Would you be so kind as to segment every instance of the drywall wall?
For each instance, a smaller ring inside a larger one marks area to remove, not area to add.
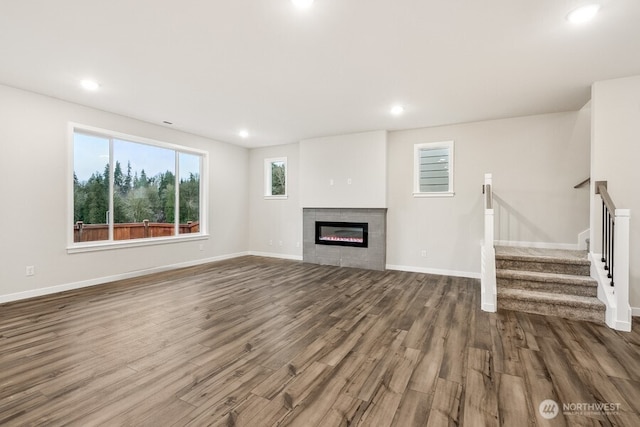
[[[249,156],[249,179],[250,211],[249,227],[250,241],[249,246],[251,253],[297,259],[302,259],[302,209],[300,205],[299,174],[299,143],[285,145],[252,149]],[[287,199],[266,199],[264,195],[264,159],[277,157],[287,157]]]
[[[388,233],[387,264],[399,268],[477,276],[480,269],[479,247],[483,231],[482,197],[481,189],[485,172],[493,174],[497,240],[512,242],[530,242],[560,246],[576,245],[578,234],[589,227],[588,188],[576,190],[572,187],[589,175],[589,122],[587,113],[568,112],[411,130],[388,132]],[[454,197],[430,198],[413,198],[413,147],[415,143],[455,140]]]
[[[635,307],[634,315],[640,315],[640,195],[638,188],[640,180],[640,168],[638,164],[640,160],[640,76],[597,82],[592,86],[592,130],[591,163],[592,191],[594,182],[604,180],[608,182],[607,188],[617,208],[631,209],[630,228],[630,275],[629,280],[630,306]],[[600,252],[600,222],[601,202],[599,196],[592,196],[592,224],[591,228],[594,252]]]
[[[364,208],[379,208],[386,207],[386,155],[387,131],[374,131],[368,132],[311,139],[300,142],[300,160],[299,175],[300,201],[301,207]]]
[[[246,252],[248,248],[248,150],[125,117],[108,113],[5,86],[0,86],[0,139],[2,146],[0,161],[0,194],[2,198],[0,222],[3,226],[2,245],[0,260],[0,298],[4,300],[44,293],[45,289],[90,282],[100,278],[112,277],[179,264],[190,263]],[[209,240],[186,242],[84,253],[68,254],[66,250],[69,215],[67,198],[69,186],[67,156],[69,122],[73,122],[203,150],[209,152]],[[25,277],[26,265],[35,265],[35,276]]]
[[[589,187],[575,190],[573,186],[589,176],[589,111],[579,111],[473,123],[440,127],[388,132],[387,149],[387,263],[390,268],[435,272],[477,277],[480,268],[479,251],[483,223],[481,189],[484,173],[493,172],[496,198],[496,215],[501,226],[497,227],[498,239],[514,242],[533,242],[538,244],[570,247],[577,244],[578,234],[589,227]],[[290,258],[299,258],[303,252],[296,245],[301,238],[303,200],[308,189],[299,179],[303,166],[297,155],[303,151],[302,143],[250,150],[250,251]],[[413,143],[455,140],[455,196],[446,198],[413,198]],[[288,156],[289,200],[264,200],[263,165],[265,158]],[[329,194],[323,194],[323,204],[334,204]],[[334,148],[328,144],[325,154],[317,153],[319,157],[327,157]],[[317,145],[313,149],[320,152],[323,146]]]

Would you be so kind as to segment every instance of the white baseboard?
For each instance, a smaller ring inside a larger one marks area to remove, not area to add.
[[[579,244],[561,243],[537,242],[516,241],[500,240],[495,240],[494,245],[499,246],[526,247],[548,249],[579,250]]]
[[[440,275],[469,278],[480,279],[480,272],[471,272],[451,270],[429,268],[409,266],[387,264],[386,269],[390,270],[394,270],[412,272]]]
[[[497,311],[496,306],[495,304],[490,304],[482,303],[481,306],[481,310],[487,312],[495,313]]]
[[[635,317],[640,317],[640,307],[631,307],[632,312],[632,316]]]
[[[264,257],[284,259],[291,260],[302,261],[303,259],[302,255],[295,255],[275,253],[267,252],[254,251],[250,251],[249,250],[248,255]]]
[[[0,295],[0,304],[15,301],[78,289],[136,277],[182,268],[188,267],[245,256],[250,254],[247,252],[240,252],[238,253],[228,254],[219,256],[163,266],[156,267],[92,279],[71,283],[47,287],[4,295]]]

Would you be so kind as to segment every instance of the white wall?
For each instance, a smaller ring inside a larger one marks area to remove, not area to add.
[[[64,286],[182,263],[196,263],[202,260],[248,251],[248,150],[155,125],[0,85],[0,141],[2,148],[0,159],[0,196],[2,200],[0,219],[2,226],[2,247],[0,257],[0,300],[42,293],[44,288]],[[124,133],[158,140],[208,151],[210,164],[209,207],[209,240],[75,254],[66,254],[69,215],[67,206],[68,176],[67,153],[68,143],[68,125],[70,121]],[[35,265],[36,276],[25,277],[26,265]],[[204,245],[203,251],[198,250],[200,243]]]
[[[3,154],[0,158],[0,193],[4,205],[0,212],[3,235],[0,262],[0,297],[41,291],[45,288],[85,282],[184,263],[193,263],[247,251],[297,258],[301,256],[302,206],[388,207],[388,233],[387,264],[410,269],[472,275],[479,273],[479,243],[482,237],[481,186],[484,172],[493,172],[498,205],[511,225],[502,231],[501,238],[557,243],[576,243],[577,233],[588,227],[588,189],[575,190],[571,187],[589,175],[588,121],[580,111],[394,132],[373,132],[312,140],[297,144],[248,150],[177,131],[0,85],[0,138]],[[210,167],[210,239],[203,242],[188,242],[69,255],[66,251],[67,213],[67,125],[70,121],[209,151]],[[455,139],[455,197],[436,199],[412,197],[413,143]],[[287,156],[288,162],[289,197],[285,200],[264,200],[263,158]],[[334,149],[344,147],[356,166],[347,176],[344,168],[323,168]],[[365,196],[354,202],[346,198],[359,186]],[[36,276],[25,277],[26,265],[36,266]],[[303,162],[316,173],[302,178]],[[336,188],[327,189],[332,176]],[[427,250],[427,257],[420,257],[420,250]],[[352,177],[352,185],[347,188],[346,179]],[[628,162],[639,157],[628,156]]]
[[[483,223],[481,189],[484,173],[493,173],[493,177],[498,240],[535,242],[540,244],[577,245],[577,234],[589,227],[588,189],[574,190],[573,186],[589,176],[589,114],[578,112],[568,112],[411,130],[388,132],[388,231],[387,264],[425,271],[435,271],[474,276],[480,272],[480,245]],[[455,196],[447,198],[416,198],[412,197],[413,183],[413,144],[443,140],[455,140]],[[426,249],[426,258],[420,255]]]
[[[356,208],[386,208],[386,155],[387,131],[368,132],[311,139],[300,142],[300,206],[305,207]]]
[[[502,217],[497,239],[569,246],[577,244],[578,234],[589,227],[589,187],[576,190],[573,186],[589,176],[589,132],[590,118],[588,110],[577,112],[551,114],[440,127],[389,132],[387,147],[387,263],[392,267],[473,276],[479,273],[479,247],[483,226],[481,188],[484,173],[493,172],[497,215]],[[250,184],[251,210],[250,221],[250,251],[288,257],[300,257],[302,252],[295,244],[301,239],[302,217],[300,206],[307,206],[304,200],[309,189],[301,179],[303,165],[297,154],[303,152],[302,143],[250,150]],[[450,198],[413,198],[413,144],[455,139],[455,196]],[[263,200],[263,162],[265,158],[288,156],[290,198],[286,200]],[[342,198],[333,199],[325,187],[322,197],[323,206],[337,206]],[[326,157],[334,146],[313,145],[319,157]],[[421,257],[421,250],[427,250],[427,257]]]
[[[302,259],[302,209],[300,205],[299,174],[299,144],[292,144],[270,147],[251,149],[249,157],[249,175],[250,215],[249,226],[250,242],[249,246],[252,253],[261,254],[268,254],[287,258]],[[264,199],[264,159],[275,157],[287,157],[287,199]]]
[[[631,209],[630,230],[630,275],[629,279],[630,305],[635,308],[634,314],[640,316],[640,191],[638,187],[640,180],[640,76],[597,82],[592,86],[592,159],[591,170],[592,182],[603,180],[608,181],[608,190],[617,208]],[[594,196],[592,200],[592,240],[595,244],[593,248],[593,252],[601,252],[599,229],[601,229],[600,220],[601,204],[599,196]]]

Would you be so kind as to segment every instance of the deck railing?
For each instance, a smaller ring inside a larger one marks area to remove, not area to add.
[[[494,236],[494,214],[493,205],[492,178],[492,174],[485,174],[483,189],[484,217],[484,238],[481,247],[481,307],[483,311],[494,312],[497,310],[497,297],[496,274],[495,259]]]

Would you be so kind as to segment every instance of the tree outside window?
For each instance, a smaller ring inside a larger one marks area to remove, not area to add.
[[[270,199],[280,199],[287,198],[287,160],[286,156],[281,158],[273,158],[265,159],[265,198]]]
[[[201,187],[200,180],[203,154],[185,152],[175,146],[144,143],[82,129],[74,129],[73,148],[73,221],[74,227],[73,242],[112,241],[175,236],[179,234],[200,233]]]

